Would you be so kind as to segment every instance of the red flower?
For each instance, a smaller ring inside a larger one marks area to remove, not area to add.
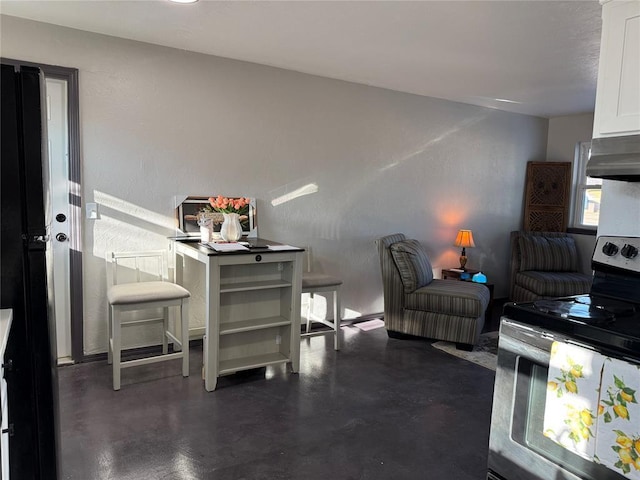
[[[250,204],[250,199],[242,197],[235,198],[224,197],[220,195],[215,198],[210,196],[208,200],[213,210],[222,213],[237,213],[245,207]]]

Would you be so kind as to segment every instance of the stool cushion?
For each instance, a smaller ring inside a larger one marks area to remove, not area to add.
[[[108,290],[107,294],[108,300],[111,305],[122,305],[173,300],[190,297],[189,291],[179,285],[170,282],[154,281],[146,282],[126,283],[114,285]]]
[[[310,289],[322,287],[339,286],[344,282],[339,278],[324,274],[308,272],[304,272],[302,276],[302,289]]]

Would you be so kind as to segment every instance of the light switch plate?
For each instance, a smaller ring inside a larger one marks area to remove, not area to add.
[[[99,219],[99,215],[97,203],[87,203],[85,207],[86,214],[86,218],[89,219]]]

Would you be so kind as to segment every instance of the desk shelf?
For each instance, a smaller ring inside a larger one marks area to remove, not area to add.
[[[289,358],[279,353],[268,353],[270,354],[259,355],[224,361],[221,361],[219,367],[219,375],[231,374],[236,372],[250,369],[263,367],[269,365],[279,364],[289,362]]]
[[[246,331],[257,330],[280,326],[291,325],[291,319],[280,316],[276,316],[274,317],[269,317],[265,318],[244,320],[231,322],[223,322],[220,326],[220,335],[226,335],[244,332]]]
[[[292,335],[291,325],[289,321],[280,325],[240,331],[221,335],[218,340],[218,375],[243,370],[279,363],[285,363],[291,361],[292,356],[291,341],[292,336],[299,339],[299,335]]]

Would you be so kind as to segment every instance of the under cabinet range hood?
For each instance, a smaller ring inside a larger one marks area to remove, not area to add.
[[[591,177],[632,182],[640,182],[640,134],[638,135],[632,135],[616,137],[596,138],[592,140],[591,147],[590,157],[586,167],[586,172],[587,176]]]

